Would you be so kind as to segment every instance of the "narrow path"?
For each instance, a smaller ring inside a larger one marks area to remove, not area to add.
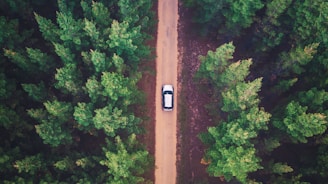
[[[159,20],[158,24],[157,43],[156,50],[157,48],[156,70],[156,109],[155,148],[155,184],[176,184],[176,173],[177,169],[176,164],[177,124],[177,83],[177,67],[178,63],[177,36],[178,10],[178,0],[158,0],[158,18]],[[172,112],[166,112],[162,111],[161,102],[161,88],[163,84],[172,84],[175,90],[174,97],[174,108]]]

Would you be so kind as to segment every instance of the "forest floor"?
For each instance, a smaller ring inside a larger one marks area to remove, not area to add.
[[[206,172],[206,165],[201,164],[201,160],[204,154],[205,147],[199,139],[198,134],[206,131],[208,126],[213,126],[212,120],[205,106],[210,103],[210,95],[206,89],[200,90],[198,84],[194,81],[194,76],[200,64],[199,55],[206,55],[209,50],[215,50],[220,43],[214,38],[206,38],[201,36],[192,28],[198,25],[192,24],[192,16],[190,11],[183,7],[180,2],[179,7],[179,17],[178,34],[179,62],[179,73],[178,77],[179,91],[178,104],[179,102],[178,123],[178,143],[177,148],[178,158],[178,177],[177,184],[204,184],[206,183],[211,184],[226,183],[219,178],[215,177],[210,177]]]
[[[141,141],[140,142],[144,144],[149,153],[150,156],[154,157],[155,153],[155,102],[156,80],[156,53],[157,33],[157,29],[153,30],[152,39],[147,42],[147,44],[152,50],[151,55],[151,59],[147,61],[142,62],[140,69],[142,72],[142,77],[138,84],[139,89],[144,92],[145,96],[145,103],[142,107],[137,109],[136,115],[139,117],[145,118],[141,126],[144,128],[145,132],[139,137]],[[155,172],[154,174],[155,167],[153,162],[153,167],[145,173],[143,177],[147,180],[154,182],[155,178]],[[155,13],[155,17],[157,17],[157,8],[158,4],[157,1],[154,1],[152,9]],[[157,28],[157,22],[155,26]]]

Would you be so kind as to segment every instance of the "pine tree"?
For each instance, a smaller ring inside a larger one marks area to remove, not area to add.
[[[212,150],[207,151],[205,157],[211,163],[206,170],[213,176],[219,177],[220,176],[224,176],[227,181],[232,180],[234,176],[239,181],[243,183],[248,183],[247,175],[249,172],[253,172],[257,170],[263,168],[259,165],[260,159],[255,156],[255,152],[256,152],[255,148],[251,147],[230,146],[226,147],[221,147],[220,145],[216,145],[212,148],[217,148]]]
[[[87,91],[92,103],[100,102],[104,102],[105,100],[104,96],[105,96],[104,92],[104,88],[101,84],[95,77],[92,77],[88,79],[85,85],[86,91]]]
[[[224,44],[217,48],[215,52],[211,51],[208,52],[206,56],[200,56],[199,58],[201,62],[201,64],[195,76],[196,78],[208,80],[209,83],[219,86],[218,84],[217,84],[219,80],[218,79],[219,76],[228,66],[229,61],[233,58],[232,54],[233,55],[235,48],[231,41],[230,43]]]
[[[75,119],[78,123],[84,127],[86,127],[93,123],[93,109],[92,104],[89,104],[81,102],[82,103],[78,103],[76,107],[75,105],[74,111],[74,115],[73,113]]]
[[[304,72],[305,70],[303,67],[307,65],[312,59],[314,54],[316,54],[318,45],[320,44],[315,43],[317,44],[313,44],[306,46],[303,50],[301,47],[297,47],[294,49],[293,49],[288,53],[283,52],[280,57],[281,61],[281,69],[287,73],[291,73],[298,74],[298,75]]]
[[[275,163],[271,166],[273,167],[271,168],[273,173],[281,175],[285,173],[288,173],[293,172],[293,168],[287,164],[285,163]]]
[[[76,64],[75,57],[75,56],[70,49],[61,44],[55,43],[53,43],[55,50],[55,51],[59,57],[60,57],[62,62],[67,65],[70,64]]]
[[[124,115],[122,110],[118,109],[119,108],[114,108],[110,106],[108,106],[101,109],[96,109],[95,111],[95,115],[93,119],[94,124],[97,129],[103,129],[106,134],[111,137],[113,137],[117,135],[117,131],[120,129],[125,129],[125,130],[133,132],[136,128],[136,126],[139,122],[137,118],[136,118],[132,115]]]
[[[52,146],[55,147],[59,146],[61,144],[70,144],[72,141],[72,137],[70,131],[62,127],[62,123],[57,123],[59,122],[55,119],[50,119],[48,120],[42,120],[42,122],[40,124],[36,125],[35,126],[36,131],[43,140],[44,143]]]
[[[13,165],[18,171],[20,173],[24,172],[33,175],[44,167],[44,163],[42,159],[40,154],[36,154],[38,155],[28,156],[27,155],[24,159],[15,161],[14,165]]]
[[[95,71],[98,73],[104,72],[109,70],[109,68],[111,65],[111,63],[107,60],[106,59],[106,54],[98,51],[97,50],[93,51],[95,50],[90,50],[91,56],[91,60],[95,68]]]
[[[260,30],[257,36],[259,36],[262,42],[263,43],[258,46],[257,45],[257,49],[262,51],[266,51],[274,47],[279,45],[286,36],[286,32],[283,28],[282,22],[279,20],[288,9],[292,2],[292,0],[272,0],[266,4],[266,8],[265,15],[263,19],[257,19],[259,28]]]
[[[43,38],[47,40],[48,41],[53,42],[58,40],[59,38],[59,30],[57,26],[53,23],[52,22],[52,21],[41,16],[34,12],[35,18],[39,26],[40,31],[42,32]]]
[[[143,38],[140,32],[140,26],[131,28],[128,22],[124,22],[120,23],[119,22],[114,20],[111,25],[109,40],[106,42],[111,49],[113,49],[113,52],[123,58],[126,58],[127,61],[130,61],[132,66],[136,66],[135,62],[139,62],[139,57],[147,56],[150,52],[142,48],[141,49],[141,45],[135,44],[140,42],[138,41]],[[138,48],[140,46],[139,50]]]
[[[34,100],[40,102],[41,102],[47,99],[47,95],[48,96],[46,87],[43,81],[39,82],[41,83],[35,84],[22,84],[22,86],[25,92],[27,92],[30,97]]]
[[[144,150],[137,147],[136,143],[136,137],[133,133],[127,140],[131,143],[126,145],[118,135],[115,139],[115,145],[110,145],[107,147],[103,147],[103,151],[106,157],[105,159],[100,161],[100,164],[108,167],[108,172],[113,178],[107,182],[112,183],[141,183],[145,181],[140,175],[149,167],[149,159],[148,152]],[[108,144],[112,144],[109,141]],[[112,147],[112,149],[109,148]]]
[[[136,99],[133,97],[137,97],[138,92],[135,86],[137,81],[139,77],[137,75],[135,79],[130,79],[133,77],[127,78],[120,74],[112,72],[103,72],[101,79],[101,83],[104,88],[104,95],[109,97],[113,102],[114,103],[121,102],[119,103],[125,107],[126,107],[136,102]]]
[[[283,119],[278,119],[273,122],[274,126],[286,132],[294,141],[298,141],[303,143],[307,143],[307,138],[324,133],[327,128],[327,123],[326,116],[321,113],[307,113],[307,106],[301,106],[298,102],[292,101],[286,106],[284,114]]]
[[[68,64],[63,67],[58,69],[56,74],[55,77],[57,81],[55,84],[55,87],[62,90],[62,92],[67,94],[70,93],[74,95],[79,95],[77,94],[82,93],[82,90],[81,85],[82,87],[81,77],[82,77],[80,72],[75,64]]]
[[[82,35],[83,25],[82,21],[74,19],[72,14],[69,12],[64,12],[60,11],[62,12],[57,12],[57,22],[59,26],[60,30],[60,39],[65,42],[68,43],[72,42],[73,43],[77,45],[81,45],[82,43],[81,38],[82,40]]]
[[[250,73],[249,68],[252,64],[252,60],[250,59],[246,60],[244,60],[236,62],[233,63],[228,66],[220,76],[219,74],[219,80],[218,85],[223,86],[229,88],[236,85],[238,82],[242,82],[249,74]]]
[[[50,69],[53,69],[55,62],[54,64],[54,59],[50,56],[38,49],[28,48],[26,48],[26,50],[31,62],[32,63],[36,64],[39,70],[45,72],[49,72]]]
[[[258,78],[251,82],[245,83],[237,83],[234,87],[229,90],[222,92],[223,103],[222,110],[223,111],[227,112],[240,111],[248,109],[248,108],[258,104],[260,101],[257,94],[260,90],[261,86],[261,82],[262,78]]]

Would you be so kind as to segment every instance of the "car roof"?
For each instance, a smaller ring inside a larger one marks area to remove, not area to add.
[[[164,102],[165,102],[164,106],[167,107],[171,108],[172,107],[172,103],[173,99],[172,101],[173,95],[171,94],[164,94]]]

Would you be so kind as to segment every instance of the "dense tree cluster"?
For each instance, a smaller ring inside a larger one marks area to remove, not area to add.
[[[216,90],[213,96],[214,99],[221,99],[221,111],[227,113],[227,117],[225,121],[220,121],[218,126],[208,128],[208,133],[204,133],[200,135],[200,139],[209,146],[204,157],[206,163],[209,163],[208,170],[209,174],[217,177],[223,176],[229,181],[235,176],[239,181],[247,183],[247,173],[263,168],[260,164],[261,159],[256,156],[256,151],[254,143],[252,139],[256,138],[261,130],[268,130],[267,125],[271,116],[269,113],[265,112],[263,108],[259,107],[259,98],[258,93],[261,87],[261,82],[262,78],[258,78],[252,81],[248,81],[245,79],[249,72],[249,68],[252,63],[251,59],[243,60],[234,63],[230,62],[235,49],[232,43],[221,45],[214,53],[211,50],[206,57],[200,57],[201,65],[196,76],[199,79],[206,78],[208,85],[213,85]],[[210,110],[219,111],[216,108]],[[206,77],[205,73],[211,75]],[[213,67],[206,67],[210,65]]]
[[[233,56],[235,48],[231,42],[220,46],[214,51],[209,51],[206,56],[200,56],[201,64],[195,78],[202,86],[211,87],[213,102],[207,106],[216,120],[217,125],[213,127],[208,127],[208,131],[199,135],[200,139],[208,146],[202,162],[208,164],[208,173],[213,176],[224,176],[226,180],[237,180],[243,183],[323,183],[328,180],[327,159],[327,117],[328,113],[327,98],[327,68],[328,8],[328,4],[323,0],[312,1],[308,0],[284,0],[262,1],[247,0],[242,2],[226,0],[220,1],[201,1],[185,0],[184,4],[194,13],[194,20],[200,24],[200,31],[207,30],[210,36],[214,34],[219,38],[231,38],[237,46],[236,50],[238,56],[250,57],[254,59],[234,61]]]
[[[146,170],[152,168],[151,159],[146,149],[136,140],[136,135],[143,131],[140,125],[143,117],[136,117],[132,106],[142,102],[142,94],[137,87],[137,83],[142,74],[138,70],[139,63],[150,58],[150,48],[145,45],[154,24],[154,18],[151,8],[153,3],[149,0],[130,0],[101,1],[82,0],[68,1],[60,0],[56,2],[38,1],[5,0],[0,2],[1,9],[0,18],[0,61],[1,65],[0,74],[0,131],[1,135],[0,160],[1,180],[5,183],[140,183],[148,182],[141,176]]]

